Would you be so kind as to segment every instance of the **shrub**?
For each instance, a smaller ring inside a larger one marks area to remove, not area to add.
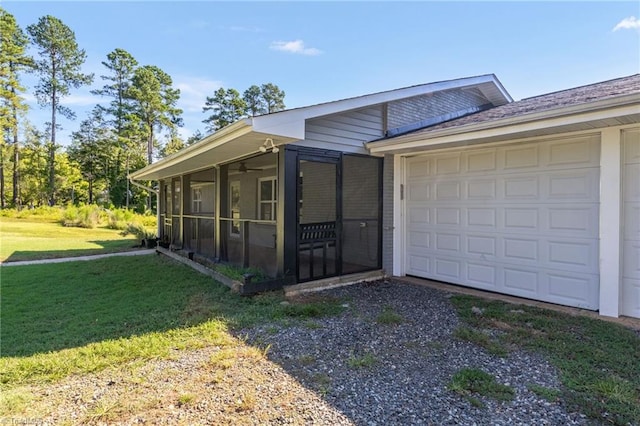
[[[94,228],[102,222],[106,214],[101,208],[95,205],[84,205],[80,206],[68,206],[64,211],[61,222],[65,226],[72,226],[86,228]]]
[[[147,239],[155,239],[156,235],[155,230],[148,229],[139,223],[132,222],[127,224],[126,228],[120,233],[122,236],[133,235],[140,240]]]

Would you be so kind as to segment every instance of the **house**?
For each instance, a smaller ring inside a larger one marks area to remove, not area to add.
[[[384,269],[388,275],[411,275],[538,300],[600,311],[602,315],[640,317],[640,74],[514,102],[494,74],[421,85],[243,119],[177,153],[132,174],[131,179],[159,181],[160,234],[175,246],[218,260],[260,268],[268,274],[291,284]]]

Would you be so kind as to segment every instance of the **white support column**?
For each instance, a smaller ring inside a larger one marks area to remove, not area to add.
[[[600,292],[599,309],[600,315],[615,317],[619,316],[620,299],[621,235],[621,130],[616,128],[603,129],[601,136],[600,181],[600,193],[599,228],[600,237],[599,252],[600,280]]]
[[[394,205],[393,222],[393,275],[402,277],[405,273],[405,262],[404,258],[405,254],[404,205],[406,194],[406,186],[404,169],[405,159],[399,155],[394,155],[394,186],[393,207]]]

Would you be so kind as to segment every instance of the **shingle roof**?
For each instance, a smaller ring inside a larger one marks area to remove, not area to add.
[[[634,93],[640,93],[640,73],[620,78],[532,97],[493,108],[412,132],[413,135],[478,123],[488,122],[536,113],[554,109],[589,103]]]

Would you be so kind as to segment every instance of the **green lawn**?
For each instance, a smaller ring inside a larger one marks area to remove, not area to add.
[[[56,222],[0,217],[0,261],[5,262],[40,259],[67,257],[124,251],[132,249],[139,242],[130,237],[122,237],[118,231],[104,228],[96,228],[92,229],[71,227],[65,227]]]
[[[54,380],[72,374],[88,373],[135,359],[148,359],[168,356],[172,349],[196,348],[208,345],[223,345],[234,339],[225,331],[230,327],[241,327],[261,321],[284,320],[288,318],[313,317],[339,312],[342,308],[334,301],[322,301],[311,304],[281,304],[282,292],[248,298],[233,294],[224,286],[190,268],[154,254],[145,256],[106,258],[88,262],[73,262],[2,268],[1,329],[0,383],[11,386],[28,383]]]

